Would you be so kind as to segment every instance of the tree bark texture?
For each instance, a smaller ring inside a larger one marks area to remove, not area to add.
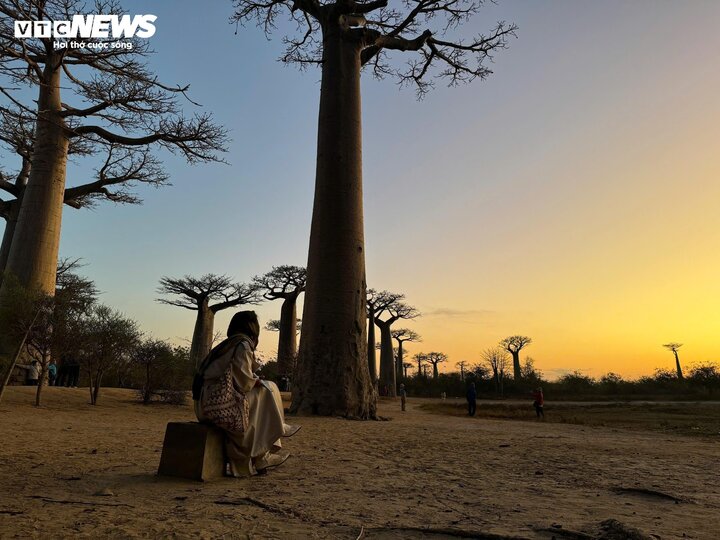
[[[43,71],[43,82],[40,86],[38,101],[38,113],[31,169],[23,195],[7,259],[6,273],[14,275],[22,286],[51,295],[55,293],[56,275],[66,175],[66,166],[69,143],[64,120],[60,114],[62,109],[60,91],[61,78],[58,64],[51,56]],[[16,346],[12,339],[0,328],[0,355],[7,357]],[[7,293],[8,280],[4,279],[0,289],[0,306]]]
[[[388,321],[384,322],[376,319],[376,325],[380,328],[381,340],[380,368],[379,387],[386,390],[385,395],[391,397],[397,397],[396,384],[396,370],[393,352],[393,339],[391,333],[391,326],[392,322]]]
[[[366,295],[362,179],[360,70],[360,44],[344,39],[338,22],[331,22],[324,28],[322,77],[318,129],[318,144],[315,192],[307,270],[307,284],[296,379],[293,390],[291,411],[298,414],[337,415],[361,418],[376,418],[376,396],[369,376],[366,325]]]
[[[293,375],[294,373],[297,354],[297,311],[296,307],[297,299],[297,295],[290,295],[283,300],[281,311],[278,345],[278,354],[277,358],[278,366],[278,373],[281,375]]]
[[[1,245],[0,246],[0,285],[2,282],[2,274],[6,268],[14,233],[19,215],[22,198],[18,198],[12,206],[10,213],[6,222]]]
[[[676,366],[677,376],[679,380],[683,380],[684,376],[681,367],[678,354],[677,351],[673,351],[674,353],[675,358],[676,362]]]
[[[515,381],[519,381],[522,377],[519,357],[520,351],[511,351],[512,356],[513,360],[513,375]]]
[[[15,275],[23,286],[38,289],[48,294],[54,294],[66,175],[66,166],[69,141],[65,129],[65,122],[61,116],[60,71],[51,58],[44,70],[44,83],[40,87],[38,102],[38,115],[31,169],[20,207],[18,218],[8,256],[7,270]]]
[[[396,375],[397,381],[403,380],[403,355],[404,357],[403,348],[403,341],[398,341],[398,352],[396,362]]]
[[[190,362],[197,368],[210,351],[212,347],[214,324],[214,313],[210,308],[208,304],[208,299],[203,299],[198,306],[197,315],[191,344],[190,355]]]
[[[377,366],[376,349],[375,326],[375,317],[372,311],[368,315],[368,344],[367,348],[368,356],[368,364],[370,377],[373,384],[377,381]]]

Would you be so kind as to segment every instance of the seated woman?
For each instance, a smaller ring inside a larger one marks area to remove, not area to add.
[[[264,472],[283,463],[290,455],[279,453],[282,447],[280,437],[293,435],[299,428],[285,424],[283,408],[279,389],[273,382],[261,380],[255,373],[260,366],[255,357],[255,350],[258,344],[260,327],[256,313],[252,311],[243,311],[235,314],[230,322],[226,339],[212,350],[200,366],[199,373],[203,378],[202,388],[195,402],[195,411],[199,422],[209,421],[204,414],[202,395],[210,385],[217,382],[230,365],[234,387],[245,396],[249,411],[248,421],[243,432],[225,431],[226,457],[229,463],[232,476],[246,476]]]

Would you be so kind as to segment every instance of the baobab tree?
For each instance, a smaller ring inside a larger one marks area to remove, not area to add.
[[[418,372],[416,376],[420,377],[424,375],[423,366],[424,368],[427,361],[427,355],[422,352],[414,354],[413,358],[416,362]]]
[[[678,354],[678,349],[684,344],[680,343],[672,342],[663,345],[663,347],[673,352],[675,359],[676,363],[676,367],[677,377],[679,380],[683,380],[684,376],[681,367]]]
[[[280,376],[293,374],[297,352],[297,300],[300,294],[305,291],[306,277],[306,271],[304,267],[285,265],[272,267],[272,270],[261,276],[256,276],[253,280],[253,286],[268,300],[282,299],[277,356],[278,372]]]
[[[172,298],[160,298],[156,300],[160,303],[180,307],[198,312],[196,318],[190,350],[190,362],[197,367],[201,361],[210,352],[213,340],[214,319],[217,312],[226,309],[246,304],[256,304],[260,301],[255,287],[249,285],[235,282],[226,275],[207,274],[197,278],[187,275],[181,278],[162,277],[157,291],[160,295],[170,295]]]
[[[396,368],[398,381],[406,377],[406,374],[403,378],[404,342],[418,342],[422,341],[420,335],[409,329],[401,328],[399,329],[395,329],[391,331],[391,336],[396,340],[398,344],[396,360]]]
[[[438,379],[439,375],[438,365],[447,361],[448,357],[445,353],[439,352],[430,352],[425,355],[425,361],[432,365],[433,373],[433,379]]]
[[[488,365],[492,372],[496,387],[496,391],[499,395],[503,395],[503,385],[508,362],[508,356],[505,348],[498,347],[485,349],[481,355],[485,363]]]
[[[468,362],[464,361],[457,362],[457,366],[459,367],[460,371],[461,381],[465,381],[465,369],[468,365]]]
[[[367,347],[368,357],[368,367],[371,380],[374,384],[378,382],[377,371],[376,343],[375,332],[375,317],[379,314],[391,303],[402,299],[404,295],[383,291],[379,292],[374,289],[367,289],[366,304],[368,323],[368,343]]]
[[[408,379],[408,369],[409,369],[414,366],[413,365],[412,363],[403,363],[402,368],[403,366],[404,372],[404,379]]]
[[[281,324],[281,321],[278,319],[272,319],[267,321],[264,327],[265,330],[273,332],[279,332]],[[297,319],[296,328],[296,334],[300,334],[302,327],[302,323],[301,319]]]
[[[84,139],[92,150],[114,145],[150,149],[163,148],[180,154],[190,163],[216,161],[226,142],[225,130],[216,125],[208,113],[187,117],[180,106],[180,98],[187,95],[188,86],[165,85],[146,67],[145,58],[150,52],[148,40],[139,37],[127,38],[132,48],[111,47],[117,37],[110,35],[105,38],[72,38],[85,47],[54,48],[54,42],[64,42],[66,47],[70,38],[52,37],[15,37],[14,21],[68,21],[79,15],[95,13],[121,15],[121,6],[114,0],[98,0],[88,3],[81,0],[0,0],[0,92],[11,106],[34,120],[34,137],[29,170],[7,260],[6,273],[12,273],[22,286],[54,295],[63,206],[66,187],[66,171],[71,141]],[[37,96],[29,106],[24,99],[29,92]],[[0,291],[0,304],[5,290],[4,279]],[[0,104],[0,110],[8,112],[9,106]]]
[[[393,353],[392,334],[392,325],[399,320],[408,320],[416,318],[421,314],[415,308],[399,300],[396,300],[385,305],[383,310],[375,316],[375,323],[380,330],[381,338],[380,371],[379,384],[381,388],[387,389],[386,395],[390,397],[396,397],[397,393],[397,369]],[[393,295],[403,299],[405,295]],[[384,315],[384,319],[380,317]]]
[[[514,380],[519,381],[522,376],[521,366],[519,356],[522,349],[532,343],[532,339],[526,336],[514,335],[515,336],[510,336],[500,341],[500,346],[512,355],[513,363],[513,372]]]
[[[363,221],[360,72],[365,65],[377,76],[394,75],[402,84],[414,84],[420,96],[431,88],[433,77],[447,80],[452,85],[486,77],[492,72],[485,64],[497,50],[505,48],[517,27],[500,22],[489,33],[468,40],[454,39],[450,34],[479,11],[482,2],[478,0],[420,0],[390,8],[387,0],[354,1],[286,0],[234,0],[233,23],[257,22],[269,35],[283,12],[298,25],[301,36],[284,38],[287,48],[282,58],[283,62],[321,66],[321,81],[315,190],[307,270],[308,278],[303,317],[305,325],[300,344],[298,377],[291,410],[301,413],[352,415],[365,418],[375,416],[376,403],[368,374],[365,326],[366,312],[365,291],[366,287],[364,232]],[[405,69],[390,67],[389,51],[414,53]]]

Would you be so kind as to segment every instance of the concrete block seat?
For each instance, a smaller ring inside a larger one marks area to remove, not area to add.
[[[200,481],[207,481],[223,477],[225,470],[224,441],[223,431],[211,425],[194,422],[171,422],[167,425],[158,473],[161,476],[171,476]]]

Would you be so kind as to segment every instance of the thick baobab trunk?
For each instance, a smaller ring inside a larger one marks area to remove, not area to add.
[[[675,358],[676,362],[676,366],[677,376],[679,380],[683,380],[684,378],[680,363],[679,358],[677,351],[673,351],[674,353]]]
[[[371,380],[373,383],[377,382],[377,369],[375,327],[375,320],[374,313],[370,312],[368,315],[368,345],[367,345],[369,373]]]
[[[296,383],[293,387],[292,412],[301,414],[340,415],[349,417],[376,418],[376,396],[369,376],[366,327],[366,291],[362,186],[360,67],[360,44],[343,41],[339,27],[331,23],[324,29],[322,78],[318,130],[318,145],[315,192],[307,270],[307,279]]]
[[[65,184],[68,141],[64,120],[61,116],[60,73],[51,59],[44,71],[45,83],[40,86],[38,109],[39,113],[36,128],[31,170],[24,193],[8,257],[7,270],[15,275],[24,286],[38,289],[48,294],[54,294]]]
[[[6,220],[2,242],[0,246],[0,286],[2,283],[2,273],[5,271],[16,226],[20,211],[20,207],[22,203],[22,199],[30,169],[30,163],[28,159],[23,159],[23,165],[16,185],[19,189],[18,195],[15,201],[12,205]]]
[[[35,132],[35,140],[30,173],[24,192],[8,256],[6,274],[15,276],[21,285],[50,295],[54,295],[65,184],[68,141],[64,120],[61,116],[60,71],[52,54],[44,70],[38,98],[38,116]],[[15,343],[0,329],[0,354],[6,355],[14,349]],[[4,304],[8,280],[4,280],[0,290],[0,304]]]
[[[291,295],[283,300],[281,311],[278,346],[278,356],[277,358],[279,375],[293,375],[295,367],[295,362],[297,355],[297,313],[296,309],[297,295]]]
[[[13,204],[6,222],[1,245],[0,246],[0,285],[2,282],[2,275],[6,268],[12,242],[20,210],[21,198]]]
[[[190,362],[197,368],[210,351],[212,347],[214,323],[214,312],[210,309],[207,298],[199,305],[190,350]]]
[[[403,380],[403,342],[398,340],[398,352],[396,362],[396,373],[397,381]]]
[[[519,381],[522,378],[519,355],[521,353],[518,351],[511,351],[512,356],[513,360],[513,375],[515,381]]]
[[[397,397],[396,384],[396,369],[393,354],[393,342],[391,332],[391,323],[375,320],[376,323],[380,329],[381,341],[380,368],[379,387],[384,390],[384,395],[391,397]]]
[[[433,363],[433,379],[438,379],[439,375],[438,367],[438,363]]]

